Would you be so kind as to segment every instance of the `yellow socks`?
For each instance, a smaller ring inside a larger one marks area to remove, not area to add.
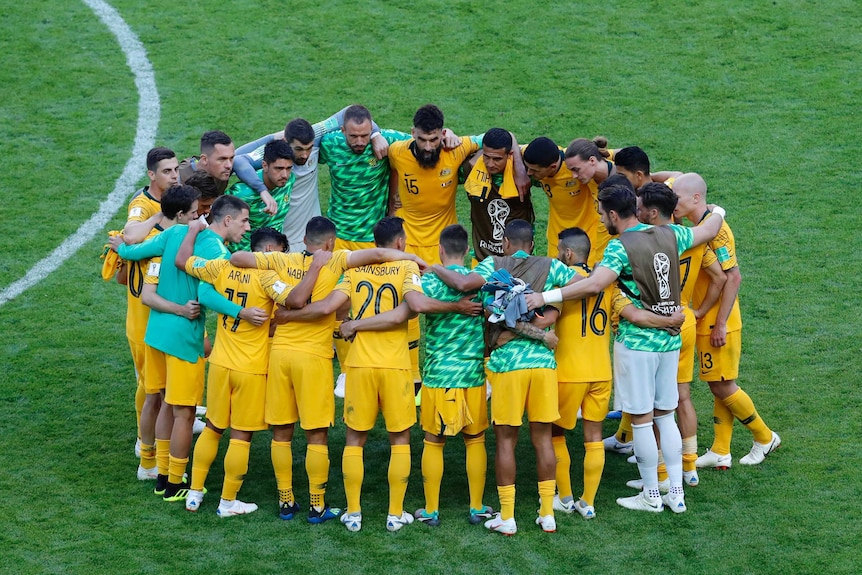
[[[439,503],[440,487],[442,479],[444,467],[443,451],[444,443],[436,443],[425,440],[424,445],[421,464],[425,502],[425,509],[428,514],[439,510]]]
[[[618,441],[622,443],[626,443],[631,442],[633,438],[631,414],[623,412],[621,415],[619,426],[615,435]]]
[[[714,397],[714,407],[713,411],[714,423],[714,438],[711,451],[719,455],[728,455],[730,452],[730,445],[732,436],[733,424],[733,414],[724,401]]]
[[[307,447],[306,458],[306,470],[309,482],[309,487],[310,505],[320,511],[325,505],[325,491],[328,480],[330,466],[330,462],[328,454],[328,445],[309,444]]]
[[[207,426],[197,439],[194,450],[194,456],[192,468],[191,487],[192,490],[201,491],[203,490],[208,473],[217,455],[221,435],[216,432]]]
[[[170,441],[169,439],[156,439],[155,442],[156,453],[155,457],[159,475],[167,475],[169,470],[169,463]]]
[[[292,465],[293,463],[291,442],[280,442],[273,440],[271,443],[271,459],[276,478],[280,502],[290,503],[294,503],[292,479]]]
[[[540,504],[539,515],[542,516],[553,515],[553,499],[556,486],[555,480],[538,481],[538,491],[540,499]]]
[[[360,502],[361,491],[364,473],[363,448],[358,446],[345,446],[343,451],[342,466],[344,487],[347,504],[347,513],[355,513],[361,511]]]
[[[723,401],[732,414],[737,419],[751,431],[754,436],[755,441],[762,444],[769,443],[772,437],[772,431],[763,421],[759,415],[751,399],[745,391],[740,388]]]
[[[189,459],[188,457],[182,459],[171,456],[169,456],[168,482],[174,484],[181,484],[183,481],[183,477],[185,473]]]
[[[142,443],[140,447],[140,466],[146,469],[151,469],[156,466],[156,450],[154,445],[149,445]]]
[[[556,483],[560,498],[562,500],[573,496],[571,480],[571,458],[567,448],[566,441],[564,436],[554,436],[552,440],[556,461]]]
[[[668,479],[668,475],[662,451],[660,448],[658,451],[658,464],[657,471],[658,479],[660,483]]]
[[[500,499],[500,516],[503,521],[514,518],[514,512],[515,496],[516,490],[515,485],[509,485],[505,486],[497,486],[499,501]]]
[[[237,494],[241,487],[245,476],[248,470],[248,466],[250,446],[250,442],[243,441],[235,439],[231,439],[229,445],[224,461],[224,469],[225,475],[221,498],[230,501],[236,499]]]
[[[696,470],[695,462],[697,458],[697,435],[682,439],[683,451],[683,472],[689,472]]]
[[[605,461],[604,443],[600,441],[598,442],[585,442],[584,471],[584,489],[581,498],[590,506],[594,505],[595,496],[600,483]]]
[[[487,453],[484,433],[482,436],[471,439],[465,439],[466,463],[466,471],[467,475],[470,501],[470,508],[480,510],[484,507],[483,500],[487,469]]]
[[[410,445],[395,445],[391,446],[391,453],[388,474],[389,487],[390,491],[389,504],[389,515],[401,516],[403,512],[403,503],[407,488],[411,466]]]

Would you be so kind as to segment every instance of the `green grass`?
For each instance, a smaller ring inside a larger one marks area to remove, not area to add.
[[[622,572],[763,573],[856,573],[860,533],[859,424],[862,321],[853,308],[862,257],[856,247],[859,119],[862,7],[852,0],[749,2],[734,0],[593,3],[428,1],[419,7],[381,1],[288,5],[281,2],[240,0],[215,6],[119,0],[112,2],[148,49],[163,105],[158,144],[173,147],[182,158],[196,152],[201,131],[223,128],[239,143],[278,129],[292,116],[318,120],[352,102],[365,103],[381,126],[407,130],[415,108],[431,100],[443,108],[450,128],[466,135],[499,125],[513,130],[523,143],[544,134],[563,144],[575,137],[608,136],[612,146],[639,144],[650,154],[654,168],[700,171],[710,185],[710,199],[727,207],[741,258],[744,331],[740,381],[785,446],[758,467],[703,473],[701,486],[688,492],[688,514],[631,514],[613,503],[637,471],[620,457],[609,455],[592,522],[561,516],[557,535],[547,537],[532,525],[536,504],[534,460],[527,436],[520,438],[516,538],[503,538],[466,525],[463,445],[456,438],[447,448],[440,529],[414,525],[396,534],[385,533],[387,441],[380,429],[372,433],[367,450],[363,532],[277,520],[267,432],[255,439],[243,498],[263,505],[260,513],[224,522],[213,513],[222,473],[219,457],[208,482],[211,492],[198,515],[159,502],[134,478],[132,369],[124,333],[124,291],[98,279],[96,254],[103,240],[96,239],[33,289],[0,308],[0,518],[0,573],[257,573],[278,571],[506,573]],[[110,192],[132,149],[137,103],[133,80],[113,37],[83,3],[66,0],[7,4],[1,26],[0,131],[6,164],[0,186],[0,211],[8,232],[0,239],[0,287],[10,284],[75,230]],[[344,503],[340,471],[343,424],[333,429],[330,501]],[[698,383],[692,392],[699,412],[701,450],[711,442],[711,395]],[[420,432],[413,433],[413,470],[405,507],[421,507]],[[302,438],[295,440],[295,482],[301,503],[307,502]],[[577,429],[569,438],[576,491],[583,452]],[[537,253],[544,253],[545,200],[534,192],[539,222]],[[748,451],[751,435],[737,425],[732,446],[736,459]],[[497,505],[491,466],[486,501]]]

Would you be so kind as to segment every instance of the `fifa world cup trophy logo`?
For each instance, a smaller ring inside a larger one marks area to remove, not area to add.
[[[669,280],[670,264],[670,260],[666,254],[662,253],[656,253],[654,256],[654,268],[659,289],[659,296],[663,301],[671,297],[671,289]]]
[[[493,240],[498,241],[502,241],[506,222],[506,219],[510,213],[510,208],[506,202],[500,199],[495,199],[488,203],[487,210],[493,226]]]

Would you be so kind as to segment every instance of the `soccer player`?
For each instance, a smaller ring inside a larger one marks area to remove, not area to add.
[[[178,174],[178,164],[175,153],[168,148],[157,147],[148,151],[146,162],[147,174],[150,183],[134,194],[128,206],[128,218],[123,230],[122,240],[127,243],[139,243],[147,237],[162,218],[160,203],[161,196],[169,187],[177,184]],[[144,360],[145,356],[143,338],[149,311],[140,299],[145,267],[132,262],[126,262],[119,272],[125,276],[127,291],[126,335],[129,343],[136,375],[135,407],[137,428],[136,455],[140,452],[141,438],[140,419],[146,396],[143,374]]]
[[[503,256],[503,238],[506,225],[510,220],[521,219],[532,223],[535,217],[528,187],[529,183],[517,143],[511,133],[501,128],[493,128],[484,133],[481,152],[475,154],[462,165],[464,188],[470,202],[474,260],[481,261],[491,255]],[[526,181],[527,192],[521,192],[521,186]]]
[[[707,381],[714,398],[714,439],[711,448],[696,460],[696,467],[727,469],[732,465],[730,449],[734,417],[743,423],[753,434],[754,440],[750,453],[738,460],[743,465],[760,464],[768,455],[782,444],[779,435],[770,429],[759,415],[750,397],[737,383],[739,361],[741,350],[741,337],[742,321],[737,297],[741,280],[733,233],[725,221],[718,234],[709,243],[712,253],[705,261],[708,265],[714,256],[727,277],[718,301],[701,317],[697,319],[697,347],[700,365],[700,379]],[[676,179],[675,187],[680,198],[675,213],[678,218],[686,218],[701,228],[712,219],[706,201],[707,185],[698,174],[686,174]],[[694,305],[699,308],[707,297],[709,282],[705,276],[700,276],[695,284],[693,297]]]
[[[209,174],[215,179],[220,195],[225,192],[232,172],[235,150],[234,144],[230,137],[221,131],[208,131],[203,134],[200,141],[200,156],[187,158],[181,161],[179,165],[179,174],[181,183],[186,183],[187,179],[196,171],[201,170]],[[267,202],[272,199],[268,197]]]
[[[556,464],[551,432],[552,423],[559,419],[556,367],[553,350],[557,342],[555,332],[544,330],[552,325],[560,313],[549,306],[543,316],[534,318],[531,322],[517,321],[512,331],[504,330],[501,324],[488,324],[486,342],[491,351],[487,368],[492,389],[491,410],[497,444],[495,461],[497,486],[501,511],[485,523],[485,528],[512,536],[517,530],[514,514],[516,465],[515,450],[524,413],[526,408],[531,440],[535,449],[540,505],[536,522],[545,532],[555,532],[554,504]],[[557,259],[529,255],[534,247],[532,226],[524,220],[516,219],[507,224],[503,238],[504,256],[487,257],[466,277],[436,265],[432,269],[446,284],[461,291],[477,289],[490,280],[495,271],[506,270],[513,276],[541,289],[559,288],[569,283],[577,275]]]
[[[611,389],[611,363],[609,350],[610,330],[609,322],[610,290],[606,289],[591,297],[564,302],[555,330],[560,340],[554,352],[557,366],[560,417],[552,426],[552,439],[556,461],[556,483],[558,492],[553,501],[554,510],[566,513],[578,512],[586,519],[593,519],[596,514],[594,503],[604,467],[604,447],[602,441],[602,423],[607,415]],[[561,231],[558,236],[557,248],[559,260],[582,277],[587,277],[591,271],[586,262],[592,249],[588,234],[580,228],[570,228]],[[582,412],[584,449],[583,476],[583,493],[578,499],[574,500],[570,473],[571,459],[566,443],[565,431],[576,428],[578,409]]]
[[[683,443],[683,479],[687,486],[696,486],[699,480],[695,465],[697,454],[697,421],[695,409],[691,400],[690,385],[693,378],[696,316],[701,315],[716,301],[725,281],[725,275],[716,261],[703,268],[704,255],[712,250],[706,245],[700,245],[685,251],[680,257],[681,299],[686,318],[681,331],[682,344],[677,375],[679,402],[677,409],[677,419]],[[670,188],[675,185],[675,178],[670,178],[665,182],[668,187],[654,187],[644,188],[644,193],[637,192],[638,220],[645,224],[662,225],[672,223],[673,213],[677,203],[677,195]],[[619,149],[615,156],[615,164],[619,173],[625,175],[633,185],[640,188],[651,181],[649,157],[638,146]],[[702,269],[710,277],[710,302],[702,302],[700,310],[692,310],[691,303],[695,283]],[[617,435],[631,435],[631,415],[623,414]],[[660,487],[666,489],[668,485],[665,467],[660,453],[659,473]],[[615,435],[605,440],[606,444],[619,445]],[[636,318],[625,315],[626,319],[643,327],[650,327],[639,323]],[[684,190],[693,180],[684,178],[681,184]],[[637,313],[635,306],[629,305],[629,313]],[[637,481],[631,482],[637,488]]]
[[[661,512],[665,502],[676,514],[686,511],[682,479],[682,439],[672,416],[678,402],[676,374],[681,342],[678,333],[660,329],[642,328],[621,317],[614,345],[614,375],[620,391],[624,411],[632,414],[635,452],[644,490],[636,496],[616,499],[619,505],[634,510]],[[561,289],[549,292],[528,294],[526,298],[529,309],[539,308],[544,304],[596,295],[619,278],[621,287],[637,305],[664,316],[671,315],[681,305],[678,256],[694,245],[704,244],[717,233],[722,221],[721,217],[708,218],[698,229],[679,226],[647,226],[637,221],[635,194],[625,186],[612,186],[599,193],[599,207],[602,220],[609,233],[621,236],[610,241],[601,262],[588,277]],[[660,432],[670,483],[669,493],[662,498],[657,484],[658,448],[653,429],[653,422]]]
[[[587,233],[590,238],[596,238],[599,222],[593,192],[588,185],[580,182],[565,163],[564,150],[548,137],[539,137],[530,142],[522,151],[524,163],[533,185],[541,188],[548,198],[549,209],[547,233],[548,256],[555,252],[560,232],[566,228],[579,228]]]
[[[213,285],[230,300],[235,299],[264,310],[268,318],[260,326],[223,315],[217,325],[217,334],[209,364],[207,403],[207,427],[196,444],[191,484],[185,500],[188,511],[198,511],[203,500],[205,480],[218,451],[219,440],[226,428],[231,427],[230,444],[225,457],[225,477],[217,513],[220,518],[250,513],[258,509],[256,504],[243,502],[236,498],[248,469],[250,444],[253,433],[268,428],[264,418],[269,346],[269,326],[273,303],[297,306],[304,300],[292,292],[291,286],[281,280],[275,272],[238,268],[225,259],[209,260],[192,256],[195,237],[203,226],[201,222],[195,222],[190,227],[175,258],[175,265],[190,275]],[[251,241],[256,252],[280,252],[287,248],[285,235],[271,228],[265,227],[253,232]],[[310,285],[317,278],[310,276]]]
[[[315,305],[330,294],[348,269],[389,261],[419,259],[401,251],[385,247],[354,251],[336,250],[318,276],[306,309],[276,312],[278,321],[289,320],[277,327],[272,341],[267,389],[266,422],[272,426],[273,434],[271,452],[279,496],[280,518],[291,520],[300,508],[294,497],[292,470],[293,459],[292,442],[296,421],[300,423],[307,437],[306,468],[309,483],[310,503],[307,522],[320,523],[338,517],[340,510],[326,505],[325,492],[329,474],[328,428],[334,424],[334,399],[330,390],[333,377],[331,335],[336,321],[335,312],[315,313]],[[319,258],[311,259],[312,251],[331,252],[336,240],[336,226],[325,217],[315,216],[308,223],[303,241],[307,248],[303,253],[235,253],[230,260],[238,266],[275,270],[283,281],[293,284],[309,276],[309,269]]]
[[[344,123],[340,131],[327,133],[320,141],[320,161],[327,164],[330,170],[331,192],[327,217],[336,225],[338,236],[335,248],[352,250],[374,247],[373,229],[378,221],[386,214],[388,204],[389,166],[387,159],[378,159],[369,144],[372,136],[373,126],[371,115],[366,107],[359,105],[351,105],[344,111]],[[407,134],[390,130],[381,130],[379,135],[389,143],[410,138]]]
[[[318,177],[319,143],[324,134],[342,128],[345,108],[327,119],[312,125],[306,120],[299,118],[289,121],[283,131],[274,133],[242,146],[238,149],[233,169],[239,179],[259,193],[268,191],[256,171],[260,169],[265,145],[271,141],[283,139],[289,144],[294,154],[294,163],[293,174],[295,178],[290,197],[289,208],[290,217],[284,222],[283,229],[289,243],[289,252],[301,252],[306,249],[303,239],[308,221],[321,214],[318,186]],[[386,156],[388,143],[385,138],[379,137],[379,127],[373,124],[372,129],[371,144],[375,157],[379,160]]]
[[[598,137],[591,140],[581,138],[573,140],[565,151],[565,163],[568,168],[581,184],[588,186],[595,201],[596,210],[598,211],[598,186],[611,175],[615,173],[614,163],[609,159],[611,154],[606,148],[607,142],[604,138]],[[603,223],[599,220],[594,237],[591,237],[592,243],[592,251],[587,265],[594,266],[602,259],[603,252],[611,236]]]
[[[191,320],[195,319],[200,313],[198,301],[192,299],[184,305],[175,304],[162,298],[152,290],[147,289],[146,298],[148,304],[144,304],[145,283],[145,274],[143,270],[148,268],[149,259],[135,262],[128,262],[130,298],[134,290],[137,305],[134,319],[130,308],[127,325],[133,321],[133,327],[143,355],[143,365],[139,368],[144,385],[145,397],[141,412],[140,427],[141,434],[140,459],[137,475],[139,480],[157,479],[158,471],[156,464],[155,435],[156,420],[161,409],[165,382],[156,369],[146,370],[146,358],[153,353],[144,341],[150,306],[159,306],[166,310]],[[151,232],[150,237],[176,224],[187,224],[197,218],[198,191],[190,186],[174,186],[170,187],[161,197],[161,206],[162,220]],[[157,304],[152,300],[158,300]]]
[[[438,526],[440,522],[439,511],[440,489],[443,472],[443,449],[447,437],[462,433],[466,450],[466,467],[469,490],[469,519],[471,524],[477,524],[491,517],[494,511],[482,503],[487,466],[487,453],[485,447],[485,431],[488,426],[487,403],[485,390],[483,320],[479,316],[482,306],[478,303],[466,314],[450,312],[426,315],[426,365],[422,391],[421,425],[425,434],[422,465],[425,506],[414,513],[415,519],[430,526]],[[439,258],[447,269],[463,275],[471,272],[462,265],[469,250],[468,233],[462,226],[455,224],[444,228],[439,239]],[[471,297],[444,284],[435,273],[428,273],[422,279],[423,290],[428,297],[454,304],[469,301]],[[358,330],[369,329],[370,323],[403,311],[401,306],[395,310],[371,318],[344,322],[341,328],[343,334],[350,338]]]
[[[192,425],[195,418],[195,406],[201,402],[203,391],[205,314],[203,309],[197,318],[189,320],[153,303],[144,340],[154,352],[147,357],[147,370],[153,369],[164,374],[166,385],[163,405],[156,423],[156,457],[159,470],[155,492],[168,501],[183,501],[187,494],[187,485],[183,480],[191,445]],[[155,292],[166,300],[180,305],[195,300],[219,313],[261,324],[269,317],[264,310],[254,307],[244,307],[219,295],[210,284],[201,284],[172,265],[161,267],[161,260],[154,259],[149,266],[145,284],[156,285]],[[248,228],[248,209],[245,203],[233,196],[223,196],[212,205],[213,224],[198,235],[194,253],[205,259],[226,259],[229,255],[224,241],[238,241]],[[188,226],[174,226],[144,243],[132,246],[120,245],[117,252],[123,259],[136,260],[161,256],[172,262],[187,231]],[[149,304],[145,285],[143,297],[145,303]]]
[[[389,472],[389,509],[386,526],[389,531],[396,531],[415,520],[413,515],[404,511],[403,504],[410,472],[410,428],[416,421],[407,341],[406,312],[399,320],[371,326],[356,335],[345,363],[348,383],[345,390],[344,417],[347,430],[342,466],[348,508],[340,519],[349,531],[360,531],[362,524],[360,499],[364,472],[363,449],[369,432],[374,426],[378,413],[382,409],[391,445]],[[305,306],[307,311],[314,307],[328,315],[348,302],[354,320],[374,319],[406,302],[414,313],[450,311],[459,309],[459,305],[436,301],[423,295],[417,262],[402,260],[381,264],[364,266],[347,271],[335,291],[322,301]],[[407,240],[401,218],[385,217],[373,228],[376,246],[403,250]]]
[[[449,148],[444,144],[444,114],[438,107],[431,103],[419,108],[413,116],[412,139],[393,142],[389,149],[388,158],[392,173],[391,177],[397,178],[397,193],[400,207],[395,214],[404,219],[405,231],[410,242],[405,249],[410,253],[415,254],[430,264],[439,263],[439,240],[442,230],[448,226],[457,223],[455,204],[458,180],[458,169],[465,159],[478,150],[482,138],[464,138],[457,146]],[[415,387],[422,381],[419,367],[420,327],[418,318],[410,319],[408,339]],[[447,139],[446,144],[455,143]]]
[[[226,193],[237,197],[248,203],[250,210],[250,224],[252,232],[263,227],[270,227],[281,233],[290,205],[290,196],[296,179],[292,172],[294,164],[293,151],[285,140],[274,140],[265,145],[262,166],[258,173],[268,191],[269,195],[276,203],[275,213],[266,212],[267,207],[256,190],[242,182],[237,182],[228,189]],[[229,246],[232,251],[248,251],[250,247],[250,232],[239,243]]]
[[[213,203],[224,193],[219,191],[216,180],[205,171],[201,170],[193,173],[184,183],[199,190],[200,194],[198,205],[198,215],[211,223],[211,212]]]

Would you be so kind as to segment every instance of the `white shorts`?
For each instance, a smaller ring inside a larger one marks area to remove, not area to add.
[[[675,410],[678,404],[677,374],[679,355],[679,350],[664,352],[648,352],[631,350],[622,343],[615,341],[613,350],[614,378],[622,403],[622,410],[633,415],[640,415],[651,413],[653,409],[666,410]]]

